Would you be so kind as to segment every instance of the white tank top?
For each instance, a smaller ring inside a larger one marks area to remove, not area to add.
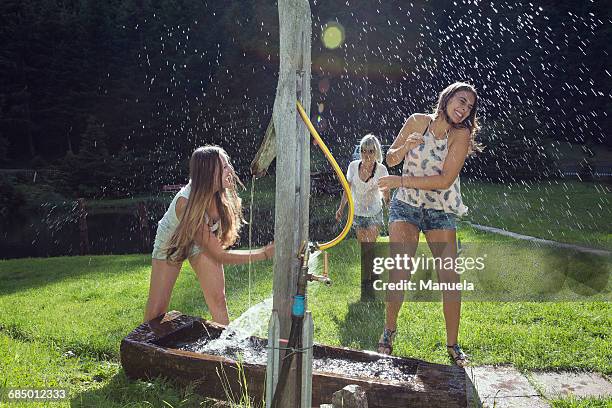
[[[179,220],[176,215],[176,205],[180,196],[189,200],[191,189],[191,181],[186,185],[176,194],[171,203],[169,207],[162,218],[158,223],[160,225],[166,228],[174,230],[179,224]],[[220,222],[218,219],[211,228],[211,232],[216,232],[220,227]],[[209,217],[207,213],[205,213],[205,221],[208,225],[209,221]]]
[[[407,153],[404,159],[402,174],[415,177],[440,175],[448,152],[448,131],[445,139],[436,139],[430,129],[431,119],[423,135],[424,143],[414,148]],[[460,184],[459,175],[448,189],[425,190],[405,187],[400,187],[396,194],[396,198],[413,206],[436,209],[461,216],[467,214],[468,208],[463,203],[460,191]]]

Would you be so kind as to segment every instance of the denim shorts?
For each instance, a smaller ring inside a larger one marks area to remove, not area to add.
[[[381,209],[377,214],[370,217],[364,217],[360,215],[355,215],[353,218],[353,226],[355,229],[360,228],[369,228],[373,226],[382,227],[383,223],[383,213]]]
[[[440,210],[422,207],[415,207],[396,198],[393,198],[389,210],[389,224],[396,222],[406,222],[414,225],[418,227],[420,231],[439,230],[456,230],[456,215],[452,213],[448,213]]]
[[[167,246],[174,232],[174,228],[169,227],[163,223],[159,222],[157,228],[152,255],[152,259],[167,260]],[[198,245],[194,244],[191,249],[188,257],[190,258],[202,252],[202,249]]]

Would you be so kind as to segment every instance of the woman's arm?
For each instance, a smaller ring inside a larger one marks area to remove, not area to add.
[[[336,214],[336,221],[340,221],[344,212],[344,208],[348,202],[347,193],[348,192],[344,191],[338,208]],[[352,185],[349,181],[349,186],[352,190]]]
[[[458,176],[463,166],[468,153],[470,141],[470,133],[468,129],[461,129],[454,135],[452,143],[449,138],[449,149],[440,175],[428,176],[390,176],[382,177],[379,181],[379,186],[383,191],[400,187],[404,187],[428,190],[443,189],[449,188]]]
[[[390,192],[388,189],[383,191],[383,200],[385,205],[389,205],[390,201]]]
[[[274,245],[270,244],[265,247],[252,250],[225,250],[222,246],[217,236],[212,233],[208,225],[204,225],[201,230],[200,234],[194,238],[195,243],[201,247],[209,255],[216,261],[223,264],[244,264],[249,262],[249,259],[256,261],[271,259],[274,253]],[[180,197],[177,202],[176,207],[176,215],[180,220],[184,213],[187,203],[187,199]]]
[[[402,162],[408,151],[423,142],[423,138],[421,134],[416,133],[418,118],[417,120],[417,115],[412,114],[406,121],[387,153],[386,158],[386,162],[388,166],[393,167]]]
[[[381,190],[383,196],[383,200],[384,204],[388,206],[390,202],[390,190],[386,189],[387,190]],[[387,168],[383,165],[382,166],[381,174],[379,178],[386,176],[389,176]]]
[[[347,192],[344,191],[338,208],[336,212],[335,218],[338,223],[342,217],[344,210],[344,208],[348,202]],[[352,161],[349,165],[347,171],[346,178],[350,189],[353,189],[352,183],[352,179],[354,175],[356,164],[355,166],[356,161]],[[358,163],[357,166],[358,168]]]
[[[251,250],[225,250],[222,246],[217,236],[212,233],[206,224],[201,230],[201,234],[195,239],[195,243],[201,247],[207,255],[208,255],[216,261],[223,264],[243,264],[248,263],[250,258],[253,261],[260,261],[270,259],[274,256],[274,244],[270,244],[262,248]]]

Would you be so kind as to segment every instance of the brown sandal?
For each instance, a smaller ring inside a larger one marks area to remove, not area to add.
[[[454,361],[457,366],[464,367],[469,364],[469,360],[467,356],[463,351],[458,344],[455,344],[451,346],[447,346],[447,351],[449,355]]]
[[[382,354],[391,355],[393,350],[393,342],[396,335],[396,330],[392,330],[385,328],[381,337],[378,344],[377,352]]]

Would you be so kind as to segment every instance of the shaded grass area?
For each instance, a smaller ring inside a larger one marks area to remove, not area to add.
[[[203,398],[187,389],[175,386],[170,380],[158,379],[150,382],[144,381],[129,381],[125,376],[118,361],[100,360],[86,356],[75,355],[62,351],[66,349],[56,342],[44,341],[19,340],[0,332],[0,359],[4,362],[0,367],[0,377],[5,379],[7,387],[38,387],[66,389],[68,394],[66,399],[56,402],[39,403],[27,402],[18,403],[13,402],[8,406],[21,406],[25,407],[40,406],[113,407],[152,407],[171,406],[175,407],[198,406],[211,406]]]
[[[583,244],[587,246],[612,249],[612,220],[611,185],[585,182],[552,180],[535,183],[498,184],[475,182],[462,182],[462,191],[464,199],[469,208],[467,219],[476,223],[504,229],[514,232],[562,242]]]
[[[565,302],[561,303],[543,302],[463,302],[460,341],[476,365],[510,363],[521,369],[583,369],[611,373],[612,345],[609,335],[612,330],[612,305],[607,301],[592,302]],[[334,282],[331,288],[319,287],[311,291],[309,304],[315,321],[315,336],[318,342],[370,350],[375,350],[384,322],[384,304],[380,302],[360,302],[360,280],[359,247],[354,240],[344,242],[334,250],[330,260],[331,277]],[[449,363],[445,346],[445,331],[441,302],[405,302],[400,313],[394,354],[422,359],[444,364]],[[484,234],[465,228],[460,233],[462,239],[472,241],[483,239]],[[612,282],[608,281],[605,293],[608,298]],[[422,241],[419,248],[426,247]]]
[[[141,323],[149,285],[150,259],[147,255],[67,257],[0,261],[0,339],[0,360],[8,363],[0,365],[0,379],[6,379],[6,387],[59,387],[69,389],[72,406],[168,406],[163,400],[174,406],[199,406],[205,401],[187,389],[174,386],[171,382],[161,379],[150,382],[128,381],[119,363],[119,346],[122,338]],[[175,287],[170,307],[188,314],[210,318],[195,274],[186,263]],[[230,266],[225,269],[230,316],[233,320],[249,307],[248,278],[247,266]],[[268,297],[272,290],[270,262],[253,265],[251,302],[256,303]]]
[[[498,184],[464,180],[462,184],[462,194],[469,211],[463,220],[475,223],[499,228],[526,235],[562,242],[573,243],[598,248],[612,249],[612,189],[610,185],[588,182],[553,180],[549,181],[507,184]],[[311,226],[323,223],[329,225],[337,224],[333,218],[340,200],[340,194],[333,196],[321,194],[313,194],[310,199],[311,215]],[[255,203],[258,208],[274,208],[274,177],[267,177],[255,182]],[[246,206],[250,200],[250,180],[246,181],[247,190],[240,194]],[[336,232],[342,229],[342,224],[330,229]],[[382,233],[387,234],[386,224]]]

